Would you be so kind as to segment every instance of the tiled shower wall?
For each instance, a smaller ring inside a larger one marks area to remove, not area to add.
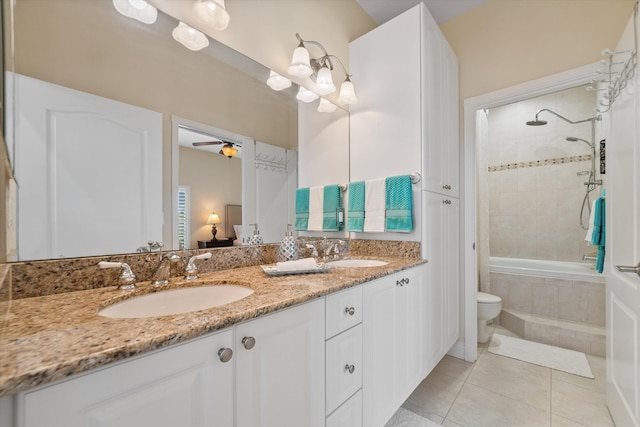
[[[480,197],[488,197],[488,222],[489,251],[491,256],[569,261],[580,261],[582,255],[594,252],[594,247],[589,246],[585,240],[586,231],[581,228],[579,221],[580,210],[585,192],[584,183],[589,176],[579,174],[590,169],[591,150],[584,142],[566,142],[565,137],[571,136],[591,140],[590,122],[572,125],[547,112],[540,113],[539,118],[549,122],[546,126],[526,126],[526,121],[533,120],[537,111],[546,107],[576,122],[594,116],[595,94],[582,87],[572,89],[492,109],[488,113],[488,136],[484,147],[480,146],[481,163],[480,180],[485,179],[487,186],[480,186]],[[591,202],[600,195],[601,187],[591,193]],[[600,126],[596,125],[596,148],[600,140]],[[583,216],[588,223],[588,211]]]

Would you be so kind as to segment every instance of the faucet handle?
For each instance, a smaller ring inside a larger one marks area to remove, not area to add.
[[[198,277],[198,271],[196,266],[195,261],[201,259],[209,259],[213,255],[209,252],[205,253],[193,256],[190,258],[185,269],[186,274],[185,276],[185,280],[196,280]]]
[[[123,269],[119,277],[119,290],[132,290],[136,288],[135,280],[136,278],[130,267],[127,263],[121,262],[112,262],[102,261],[97,264],[101,268],[121,268]]]

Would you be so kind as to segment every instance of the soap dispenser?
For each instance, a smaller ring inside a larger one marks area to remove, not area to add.
[[[250,245],[254,245],[263,244],[263,239],[258,229],[258,224],[249,224],[254,226],[254,230],[253,235],[247,238],[247,244]]]
[[[295,260],[298,258],[298,251],[296,238],[293,236],[293,232],[291,229],[292,225],[288,223],[284,238],[282,240],[277,250],[276,257],[276,262],[282,262],[286,261]]]

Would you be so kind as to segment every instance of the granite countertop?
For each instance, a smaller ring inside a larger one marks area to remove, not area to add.
[[[266,275],[260,266],[247,267],[202,274],[197,281],[189,282],[174,277],[169,285],[156,287],[147,282],[138,283],[136,291],[121,291],[114,287],[87,290],[21,299],[0,303],[0,313],[4,315],[4,324],[0,325],[0,397],[22,391],[136,355],[184,341],[196,337],[349,287],[397,272],[427,262],[417,258],[393,257],[365,257],[387,261],[388,265],[365,268],[333,268],[327,273],[271,277]],[[100,309],[130,297],[166,289],[222,283],[238,284],[252,288],[254,293],[231,304],[190,313],[150,318],[114,319],[97,315]]]

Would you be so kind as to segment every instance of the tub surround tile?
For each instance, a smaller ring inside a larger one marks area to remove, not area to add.
[[[587,322],[587,311],[588,309],[587,292],[584,286],[580,286],[574,283],[572,283],[567,286],[561,286],[559,289],[559,319],[581,322]]]
[[[328,273],[298,276],[268,277],[258,265],[242,267],[242,263],[265,264],[273,262],[276,245],[211,250],[215,257],[200,264],[200,279],[194,283],[186,282],[179,275],[161,290],[206,284],[235,283],[251,287],[255,293],[239,301],[216,308],[184,314],[151,318],[121,320],[101,317],[97,313],[99,309],[133,296],[158,291],[149,281],[139,281],[136,291],[119,291],[114,282],[104,287],[105,276],[94,281],[90,276],[106,272],[96,267],[97,259],[80,259],[32,263],[24,263],[11,269],[23,276],[13,284],[38,294],[45,290],[37,285],[47,274],[54,277],[61,269],[52,265],[57,263],[74,272],[84,269],[84,276],[64,275],[69,285],[63,279],[45,289],[53,290],[52,294],[0,302],[0,313],[4,313],[0,331],[0,396],[10,394],[149,351],[187,340],[253,318],[424,263],[421,258],[407,255],[421,253],[412,243],[406,251],[403,245],[394,243],[395,251],[406,255],[379,257],[364,254],[365,248],[382,248],[383,244],[361,245],[356,255],[388,261],[388,265],[363,269],[334,268]],[[122,257],[133,264],[141,258],[144,266],[145,254]],[[28,277],[36,283],[25,283]],[[99,281],[103,286],[94,286]]]

